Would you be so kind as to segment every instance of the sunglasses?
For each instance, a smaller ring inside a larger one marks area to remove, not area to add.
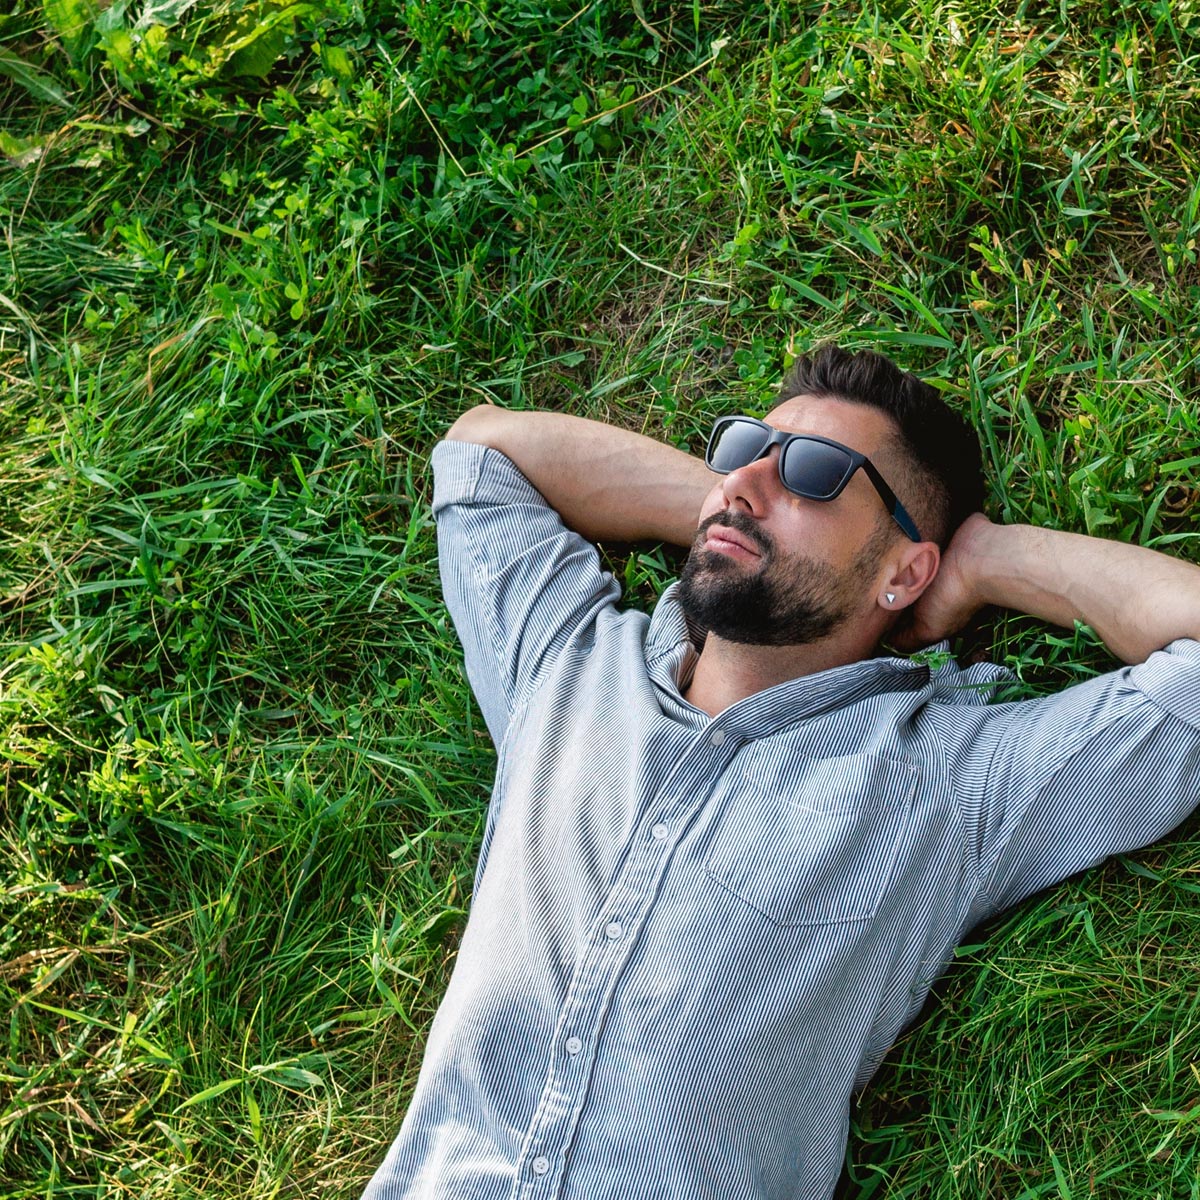
[[[814,435],[785,433],[751,417],[736,415],[719,418],[715,423],[706,451],[705,462],[713,472],[728,474],[766,456],[772,446],[779,445],[778,471],[783,486],[796,495],[817,501],[831,501],[839,495],[857,470],[862,468],[900,528],[914,543],[923,540],[914,522],[878,471],[866,456],[835,441]]]

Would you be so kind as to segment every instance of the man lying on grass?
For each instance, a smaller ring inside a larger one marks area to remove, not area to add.
[[[971,926],[1074,872],[1167,834],[1200,800],[1200,568],[1148,550],[1072,534],[991,523],[977,512],[983,492],[977,438],[930,388],[878,355],[828,349],[796,363],[767,422],[732,415],[716,421],[704,463],[644,437],[564,415],[475,408],[458,421],[433,456],[443,586],[499,761],[468,926],[406,1120],[366,1194],[374,1200],[472,1200],[549,1197],[583,1200],[816,1200],[832,1193],[843,1161],[850,1105]],[[984,604],[1006,605],[1062,625],[1086,621],[1129,666],[1041,700],[988,704],[998,667],[930,666],[879,652],[889,634],[911,648],[950,634]],[[669,540],[692,548],[682,573],[651,615],[617,611],[618,585],[602,568],[589,538]]]

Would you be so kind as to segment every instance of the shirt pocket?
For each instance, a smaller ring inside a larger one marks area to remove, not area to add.
[[[801,763],[763,783],[746,775],[726,803],[709,846],[704,870],[712,880],[782,927],[824,925],[869,920],[878,910],[907,832],[919,775],[914,764],[870,755],[854,755]]]

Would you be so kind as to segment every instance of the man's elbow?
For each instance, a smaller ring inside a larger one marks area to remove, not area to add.
[[[489,404],[482,404],[469,409],[460,416],[447,431],[445,435],[446,440],[469,442],[499,449],[499,441],[510,414],[505,410]]]

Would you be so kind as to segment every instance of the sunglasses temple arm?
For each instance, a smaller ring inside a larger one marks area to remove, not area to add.
[[[905,534],[914,542],[918,543],[923,540],[914,522],[897,499],[892,510],[892,516]]]
[[[880,496],[889,510],[892,517],[911,541],[918,542],[923,540],[915,523],[881,475],[868,458],[863,463],[863,467]]]

